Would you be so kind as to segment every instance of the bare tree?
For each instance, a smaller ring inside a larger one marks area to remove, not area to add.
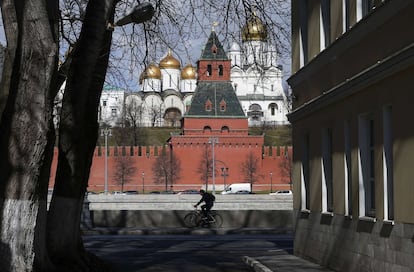
[[[162,107],[155,105],[150,106],[152,107],[147,108],[147,112],[151,121],[151,126],[153,127],[157,126],[157,122],[159,127],[162,119]]]
[[[210,150],[206,144],[206,147],[203,152],[202,155],[199,166],[197,170],[197,171],[200,175],[200,179],[205,183],[205,189],[207,192],[208,188],[208,184],[209,178],[213,176],[213,163],[211,154]]]
[[[246,181],[250,183],[251,189],[252,192],[253,190],[253,184],[258,181],[260,177],[259,172],[259,157],[255,156],[253,152],[249,152],[244,162],[242,162],[240,166],[240,170],[244,177]]]
[[[133,180],[133,177],[137,170],[137,168],[134,164],[134,162],[131,157],[125,154],[122,154],[115,157],[114,173],[113,177],[117,184],[121,185],[121,192],[125,191],[124,190],[124,185],[128,183]]]
[[[181,166],[180,160],[176,157],[174,153],[170,150],[167,151],[165,147],[164,147],[161,153],[157,158],[152,167],[153,174],[155,179],[155,183],[164,183],[166,192],[169,185],[171,190],[175,182],[180,178]]]
[[[126,101],[124,109],[125,121],[125,126],[129,133],[127,134],[132,134],[132,143],[134,146],[143,145],[145,142],[146,135],[145,134],[145,129],[143,129],[144,109],[143,105],[138,103],[137,99],[134,99],[132,95],[131,98]]]

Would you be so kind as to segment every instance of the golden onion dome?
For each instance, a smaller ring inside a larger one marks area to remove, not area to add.
[[[243,27],[242,32],[242,38],[243,42],[248,41],[266,41],[267,39],[267,29],[259,17],[257,17],[255,13],[248,20],[246,25]]]
[[[140,76],[140,82],[145,79],[161,79],[161,71],[159,67],[155,64],[151,63],[144,71]]]
[[[192,64],[188,64],[182,69],[181,74],[181,79],[185,80],[188,79],[196,79],[196,68],[191,65]]]
[[[166,57],[161,60],[159,64],[159,67],[162,69],[180,69],[181,67],[181,65],[179,61],[172,56],[172,54],[171,50],[169,50]]]

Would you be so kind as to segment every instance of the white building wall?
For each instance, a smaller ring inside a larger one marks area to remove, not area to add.
[[[180,83],[179,85],[180,79],[180,70],[178,69],[161,69],[162,79],[162,90],[168,90],[166,89],[172,90],[179,91]]]

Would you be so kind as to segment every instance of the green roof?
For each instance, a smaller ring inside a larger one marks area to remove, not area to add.
[[[214,30],[212,31],[208,40],[202,52],[200,60],[228,60],[228,58],[221,43],[220,42],[217,35]],[[214,48],[215,50],[212,49]]]
[[[245,115],[231,83],[230,81],[199,81],[192,99],[190,107],[186,115],[188,117],[211,117],[224,118],[222,117],[231,118],[245,118]]]

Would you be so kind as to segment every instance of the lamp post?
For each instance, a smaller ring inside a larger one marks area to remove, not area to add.
[[[272,172],[268,173],[270,174],[270,181],[271,189],[270,187],[270,192],[271,194],[273,190],[272,177],[273,173]]]
[[[142,191],[143,195],[145,191],[145,185],[144,180],[145,174],[143,170],[142,175]]]
[[[223,184],[225,190],[226,187],[226,178],[228,175],[228,169],[230,168],[226,167],[221,167],[222,174],[221,174],[223,177]]]
[[[218,138],[216,137],[210,137],[208,143],[211,144],[212,144],[212,174],[213,186],[212,191],[214,195],[215,193],[215,144],[218,143]]]
[[[108,136],[112,136],[111,131],[112,130],[108,127],[104,127],[106,128],[101,129],[101,136],[104,136],[105,148],[105,164],[104,168],[105,173],[104,178],[104,193],[107,194],[108,194]]]

